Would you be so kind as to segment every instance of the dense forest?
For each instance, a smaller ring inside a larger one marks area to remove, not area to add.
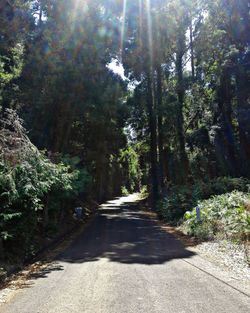
[[[39,247],[41,235],[45,238],[67,224],[72,215],[72,209],[79,204],[83,206],[94,201],[99,203],[122,193],[143,192],[149,194],[149,203],[158,213],[160,217],[176,223],[200,201],[215,195],[220,195],[216,201],[226,201],[221,195],[233,192],[232,200],[240,210],[235,214],[233,228],[243,237],[249,236],[249,207],[242,202],[248,191],[250,175],[250,6],[249,0],[43,0],[0,0],[0,252],[2,259],[14,254],[22,257],[34,253]],[[194,232],[195,217],[191,212],[184,216]],[[198,229],[206,237],[205,229]],[[216,218],[220,216],[218,204]]]

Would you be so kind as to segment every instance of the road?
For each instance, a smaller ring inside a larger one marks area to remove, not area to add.
[[[14,293],[7,303],[0,306],[1,313],[118,313],[195,313],[210,312],[241,313],[250,312],[249,297],[233,288],[215,276],[201,269],[199,264],[203,266],[207,262],[188,250],[172,235],[163,230],[155,220],[149,218],[147,214],[138,210],[134,204],[135,196],[111,201],[100,207],[99,214],[88,227],[44,272],[32,278],[32,283]]]

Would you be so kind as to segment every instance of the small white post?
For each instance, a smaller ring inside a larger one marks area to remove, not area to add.
[[[197,222],[200,222],[201,220],[201,215],[200,208],[198,205],[196,208],[196,218]]]

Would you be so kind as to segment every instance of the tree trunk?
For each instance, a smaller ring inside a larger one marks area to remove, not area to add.
[[[163,145],[163,123],[162,116],[163,118],[162,107],[162,77],[161,66],[157,66],[157,89],[158,115],[158,139],[159,159],[159,175],[160,191],[163,196],[166,193],[164,181],[164,164]]]
[[[157,125],[156,112],[154,107],[153,98],[153,91],[152,84],[151,75],[152,74],[148,73],[147,78],[147,103],[149,118],[150,143],[151,170],[152,190],[152,205],[154,209],[156,207],[156,203],[158,199],[159,193],[158,175],[157,148]]]
[[[182,170],[182,177],[185,182],[189,173],[189,163],[185,148],[185,139],[183,127],[184,122],[183,113],[183,108],[185,92],[184,88],[183,73],[183,58],[185,51],[185,35],[180,34],[177,44],[176,64],[177,84],[178,107],[177,108],[177,135],[179,143],[179,149],[180,159]]]
[[[42,20],[43,10],[41,1],[40,0],[39,13],[39,25],[43,24],[42,23]]]
[[[193,39],[193,29],[192,22],[191,20],[190,30],[189,28],[190,32],[190,46],[191,62],[192,78],[193,82],[195,79],[195,72],[194,57]]]
[[[235,136],[232,123],[232,107],[231,103],[232,99],[231,90],[232,86],[231,85],[231,77],[229,71],[225,70],[221,76],[220,83],[218,94],[218,99],[219,111],[222,129],[223,137],[223,143],[224,149],[223,154],[225,158],[226,166],[228,170],[228,174],[232,176],[237,176],[238,172],[239,174],[238,167],[238,162],[237,157]]]
[[[236,75],[237,109],[237,116],[239,131],[240,146],[242,154],[242,168],[247,175],[250,176],[250,107],[248,102],[249,94],[249,86],[250,80],[245,73],[243,65],[238,65]]]
[[[0,260],[3,260],[4,258],[4,253],[3,240],[4,239],[0,238]]]

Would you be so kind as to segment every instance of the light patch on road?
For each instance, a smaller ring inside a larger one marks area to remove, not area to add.
[[[117,244],[113,244],[112,247],[114,248],[121,249],[134,248],[136,245],[132,243],[126,242],[122,242],[124,243]]]

